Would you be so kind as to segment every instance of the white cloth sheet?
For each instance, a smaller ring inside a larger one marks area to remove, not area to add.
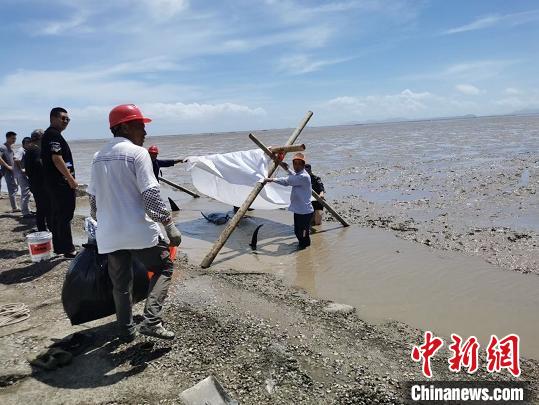
[[[270,160],[261,149],[252,150],[202,156],[191,156],[186,159],[191,164],[188,168],[191,173],[193,185],[202,193],[226,204],[234,206],[241,206],[257,182],[267,176]],[[269,210],[289,207],[291,189],[274,183],[267,183],[250,208]]]

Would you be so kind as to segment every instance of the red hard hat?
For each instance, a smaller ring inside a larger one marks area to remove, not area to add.
[[[156,145],[151,145],[148,149],[148,151],[149,153],[153,153],[158,154],[159,152],[158,147]]]
[[[110,129],[120,124],[135,120],[141,120],[145,123],[151,122],[151,119],[143,116],[142,112],[140,110],[136,105],[132,104],[123,104],[115,107],[110,111],[109,115],[109,119]]]

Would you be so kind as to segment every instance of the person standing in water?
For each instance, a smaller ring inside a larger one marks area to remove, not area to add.
[[[312,173],[312,169],[310,164],[306,164],[305,169],[310,176],[311,180],[312,190],[316,192],[320,197],[324,199],[325,194],[325,190],[324,185],[320,177]],[[316,225],[321,225],[323,216],[323,205],[317,201],[311,201],[314,209],[314,214],[311,221],[311,225],[318,226]]]
[[[311,201],[312,190],[311,185],[311,178],[305,169],[306,161],[303,153],[296,153],[292,159],[294,171],[289,171],[289,175],[285,177],[275,178],[265,178],[265,182],[274,182],[286,186],[292,187],[290,204],[288,210],[294,213],[294,231],[299,243],[297,248],[303,250],[311,244],[310,235],[310,225],[314,210]]]

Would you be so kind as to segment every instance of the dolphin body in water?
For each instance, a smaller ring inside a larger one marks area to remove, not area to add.
[[[202,212],[201,211],[202,216],[208,221],[217,225],[222,225],[226,223],[230,218],[229,213],[213,213],[207,214],[207,215]]]
[[[222,225],[228,222],[230,218],[230,213],[213,213],[205,214],[201,211],[201,215],[208,221],[217,225]],[[257,249],[258,235],[259,231],[263,224],[259,224],[256,228],[253,233],[251,241],[249,245],[253,251]]]

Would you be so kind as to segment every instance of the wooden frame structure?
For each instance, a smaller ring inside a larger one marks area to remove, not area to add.
[[[159,177],[159,180],[168,185],[181,191],[190,195],[195,198],[199,198],[201,196],[196,193],[173,182],[162,177]]]
[[[201,268],[208,268],[224,245],[240,221],[265,185],[265,182],[257,182],[242,205],[231,219],[214,244],[212,248],[204,258],[201,263]],[[283,147],[272,148],[271,150],[261,143],[254,135],[250,134],[249,138],[267,154],[272,158],[268,171],[267,177],[272,177],[279,166],[283,167],[282,162],[275,155],[276,152],[283,153],[295,150],[305,150],[305,145],[293,145],[314,113],[308,111],[304,118],[293,132],[287,142]],[[349,225],[339,214],[316,193],[313,190],[313,195],[323,206],[327,208],[329,212],[337,218],[345,227]],[[296,149],[299,147],[304,149]]]

